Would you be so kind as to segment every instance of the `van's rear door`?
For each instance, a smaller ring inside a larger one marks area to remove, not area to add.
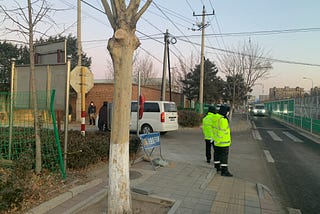
[[[164,105],[165,118],[163,119],[165,119],[165,123],[167,123],[171,126],[172,125],[177,126],[178,122],[178,117],[176,105],[174,102],[165,102]]]

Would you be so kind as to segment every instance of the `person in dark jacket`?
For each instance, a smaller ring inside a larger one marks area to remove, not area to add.
[[[94,101],[91,101],[89,106],[88,108],[88,112],[90,125],[95,125],[96,113],[96,107],[93,102]]]
[[[107,131],[107,124],[108,120],[107,113],[108,102],[104,102],[102,107],[99,110],[99,112],[98,127],[100,131]]]

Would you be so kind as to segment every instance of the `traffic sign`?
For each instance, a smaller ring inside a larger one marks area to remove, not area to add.
[[[77,66],[71,71],[70,78],[70,83],[74,90],[78,93],[82,92],[81,91],[81,81],[82,73],[81,68],[84,69],[84,79],[85,93],[87,93],[93,86],[93,74],[87,67],[81,66]]]

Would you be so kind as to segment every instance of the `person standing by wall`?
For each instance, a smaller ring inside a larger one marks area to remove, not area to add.
[[[96,113],[96,107],[93,102],[94,101],[91,101],[89,106],[88,108],[88,112],[90,125],[95,125]]]
[[[208,111],[207,115],[203,118],[202,123],[202,129],[205,141],[206,147],[206,157],[207,163],[210,163],[211,161],[211,147],[213,146],[214,138],[214,126],[216,122],[217,118],[216,109],[214,106],[210,106],[208,109]]]
[[[228,167],[228,160],[229,148],[231,145],[231,134],[229,124],[229,120],[227,116],[228,112],[230,111],[230,107],[223,105],[222,105],[219,110],[217,116],[218,114],[218,119],[215,124],[214,145],[214,159],[215,167],[218,173],[219,172],[221,168],[221,176],[223,176],[232,177],[233,175],[229,172]]]

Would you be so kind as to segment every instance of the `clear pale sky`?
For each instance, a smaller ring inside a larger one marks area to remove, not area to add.
[[[204,4],[206,12],[211,14],[214,8],[215,15],[205,17],[210,24],[206,29],[206,34],[211,34],[205,38],[205,57],[215,62],[217,56],[225,53],[210,48],[228,49],[235,47],[241,42],[251,40],[269,53],[269,57],[273,59],[310,64],[320,65],[320,1],[314,0],[261,0],[257,1],[251,0],[232,1],[226,0],[155,0],[138,23],[137,34],[141,42],[141,47],[138,51],[143,55],[149,55],[154,62],[155,73],[160,77],[162,73],[163,47],[163,35],[167,28],[170,34],[177,38],[177,44],[170,45],[171,53],[171,67],[177,66],[177,56],[182,56],[187,59],[193,54],[198,60],[200,55],[201,31],[192,31],[193,25],[201,21],[201,17],[194,17],[193,12],[200,15]],[[92,70],[95,79],[106,79],[107,63],[107,41],[112,35],[112,30],[105,15],[82,2],[82,31],[83,51],[93,59]],[[287,63],[273,62],[273,68],[271,72],[271,78],[259,81],[258,85],[254,87],[254,94],[267,94],[270,87],[282,87],[286,86],[293,87],[303,87],[308,92],[312,85],[320,87],[320,66],[310,66]],[[59,26],[52,30],[52,35],[61,32],[61,26],[67,27],[72,25],[65,33],[76,35],[76,21],[77,17],[76,10],[77,0],[50,0],[51,4],[57,8],[70,8],[65,13],[56,13],[54,17]],[[253,33],[224,36],[212,34],[240,33],[245,32],[259,32],[272,30],[273,34],[267,33],[260,35]],[[87,0],[87,2],[97,8],[104,10],[100,0]],[[11,0],[0,0],[0,4],[10,5]],[[2,33],[1,39],[7,38]],[[282,30],[293,30],[286,33]],[[308,29],[302,33],[300,29]],[[306,76],[308,79],[301,78]]]

